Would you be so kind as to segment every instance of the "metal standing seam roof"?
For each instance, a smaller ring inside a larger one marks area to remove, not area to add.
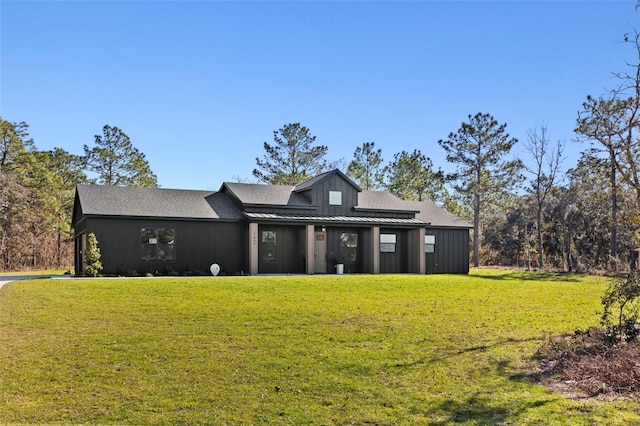
[[[271,213],[245,213],[245,216],[251,219],[258,220],[290,221],[301,222],[328,223],[351,223],[374,224],[405,225],[429,225],[429,223],[420,219],[406,218],[365,217],[361,216],[319,216],[297,215],[290,215]]]

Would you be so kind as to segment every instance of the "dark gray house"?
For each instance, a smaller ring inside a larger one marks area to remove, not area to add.
[[[83,254],[88,233],[94,233],[98,239],[105,274],[152,273],[162,274],[207,271],[212,263],[220,265],[222,275],[299,273],[314,274],[335,273],[337,263],[344,264],[344,273],[469,273],[469,224],[431,203],[404,201],[387,192],[362,190],[338,169],[322,174],[296,186],[224,183],[218,191],[209,191],[82,185],[77,186],[72,224],[75,232],[75,257],[76,273],[82,273],[84,266]]]

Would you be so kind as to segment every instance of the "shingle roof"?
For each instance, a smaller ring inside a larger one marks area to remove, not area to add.
[[[319,182],[336,174],[340,176],[347,182],[353,186],[357,191],[361,191],[361,188],[357,185],[343,173],[339,169],[336,169],[323,173],[309,179],[308,180],[297,185],[292,190],[296,192],[301,192],[309,189]]]
[[[242,204],[283,205],[287,205],[291,203],[298,204],[308,204],[305,199],[297,194],[292,193],[293,186],[281,185],[248,184],[242,183],[225,183],[224,185]]]
[[[284,206],[311,207],[310,203],[303,195],[293,192],[293,186],[237,183],[227,183],[223,183],[222,190],[225,188],[233,194],[242,204],[251,205],[265,205]]]
[[[386,191],[363,191],[358,194],[358,205],[355,209],[415,213],[415,218],[378,218],[351,216],[322,217],[311,215],[294,215],[263,213],[242,213],[225,192],[153,188],[139,188],[92,185],[77,185],[77,194],[84,215],[201,219],[240,220],[246,217],[256,219],[294,221],[324,221],[328,223],[374,223],[407,224],[471,228],[469,223],[430,202],[404,201]],[[304,196],[293,191],[293,186],[228,183],[222,185],[242,203],[248,205],[262,205],[285,206],[300,208],[314,208]]]
[[[418,211],[412,208],[408,208],[406,202],[389,192],[385,191],[374,191],[364,190],[358,194],[358,204],[355,208],[360,209],[387,210],[396,211],[405,211],[413,212]]]
[[[432,226],[472,228],[472,225],[431,202],[421,201],[405,201],[386,191],[369,191],[365,190],[360,193],[358,197],[358,204],[357,208],[364,209],[369,209],[416,212],[415,219],[431,224]]]
[[[429,222],[432,226],[449,227],[474,228],[473,226],[466,221],[458,217],[444,209],[430,202],[410,201],[403,201],[408,208],[420,212],[416,215],[416,219],[420,219]]]
[[[133,217],[155,217],[178,218],[207,219],[242,219],[241,213],[225,195],[210,191],[186,190],[154,188],[143,188],[91,185],[77,185],[77,192],[84,215],[128,216]]]

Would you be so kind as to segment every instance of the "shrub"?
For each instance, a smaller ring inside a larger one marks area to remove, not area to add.
[[[140,275],[140,274],[137,270],[130,268],[132,269],[127,270],[125,274],[128,277],[139,277]]]
[[[601,325],[606,328],[607,336],[611,343],[615,343],[624,341],[629,342],[635,340],[640,333],[637,324],[640,313],[640,277],[636,271],[632,271],[627,277],[614,279],[605,292],[601,299],[603,307],[603,311],[601,317]]]
[[[84,255],[85,255],[85,276],[96,277],[100,274],[103,269],[102,261],[101,263],[100,259],[101,255],[100,250],[98,246],[98,241],[94,233],[90,233],[87,238],[87,244]]]

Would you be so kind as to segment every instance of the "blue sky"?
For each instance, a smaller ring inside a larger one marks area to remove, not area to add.
[[[567,139],[565,169],[573,166],[584,146],[573,142],[576,114],[588,94],[601,95],[617,84],[610,72],[625,70],[625,61],[635,61],[632,46],[618,43],[626,33],[640,27],[640,13],[634,10],[635,1],[414,1],[406,2],[326,1],[230,2],[208,1],[0,1],[0,114],[4,120],[27,122],[38,149],[59,147],[80,155],[106,124],[121,128],[146,156],[162,188],[217,189],[221,183],[239,177],[251,180],[256,158],[264,155],[263,142],[272,143],[273,131],[290,122],[302,122],[328,150],[327,160],[348,162],[362,142],[374,141],[387,163],[397,151],[418,149],[431,158],[436,168],[453,171],[437,141],[456,131],[469,114],[491,113],[522,145],[530,129],[545,124],[552,139]]]

